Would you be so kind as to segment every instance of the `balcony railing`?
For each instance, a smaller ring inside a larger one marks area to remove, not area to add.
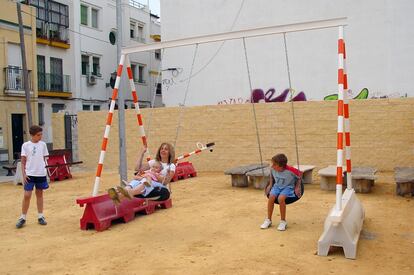
[[[143,4],[142,4],[135,0],[129,0],[129,5],[136,8],[141,9],[145,9],[146,6]]]
[[[62,92],[69,92],[71,91],[70,86],[70,77],[69,75],[65,75],[46,73],[38,73],[38,90],[41,91]]]
[[[13,66],[9,66],[5,68],[4,67],[5,75],[5,91],[24,91],[23,70],[21,67]],[[28,76],[29,90],[32,90],[31,79],[31,71],[28,71]]]

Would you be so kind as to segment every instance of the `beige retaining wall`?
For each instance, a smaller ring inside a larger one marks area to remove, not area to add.
[[[183,109],[181,125],[176,145],[176,152],[180,154],[195,150],[197,141],[205,143],[214,141],[216,145],[212,153],[205,151],[198,156],[189,157],[198,171],[221,171],[234,166],[260,162],[252,105],[243,103],[242,105],[227,105],[188,107]],[[354,166],[371,166],[383,171],[389,171],[398,166],[414,166],[414,98],[396,99],[356,100],[351,101],[351,132],[352,160]],[[336,163],[337,106],[335,101],[323,101],[319,102],[294,102],[296,122],[299,158],[300,163],[317,165],[317,169]],[[292,118],[292,103],[255,104],[263,160],[269,160],[275,153],[284,152],[292,163],[296,163],[295,139]],[[82,112],[78,114],[79,146],[79,156],[87,168],[96,168],[106,121],[107,112]],[[152,154],[162,141],[174,143],[179,117],[180,107],[172,108],[142,109],[142,112]],[[141,144],[134,110],[126,110],[126,125],[128,168],[133,169]],[[103,169],[116,169],[119,164],[118,146],[119,142],[117,126],[118,118],[115,113]],[[53,131],[54,138],[61,137],[61,129]],[[61,119],[56,115],[53,119]]]

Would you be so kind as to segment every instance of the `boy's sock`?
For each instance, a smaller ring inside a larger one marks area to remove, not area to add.
[[[26,214],[21,214],[20,218],[26,220]]]
[[[44,217],[43,213],[38,213],[38,218],[41,219],[39,218],[44,218]]]

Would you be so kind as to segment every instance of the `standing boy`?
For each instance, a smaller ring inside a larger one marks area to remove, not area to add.
[[[46,225],[47,223],[43,214],[43,190],[49,187],[47,181],[45,163],[44,157],[49,155],[46,144],[45,142],[41,141],[42,137],[42,128],[36,125],[30,126],[29,132],[31,136],[31,140],[24,143],[21,149],[21,159],[24,190],[24,195],[22,203],[22,213],[16,224],[17,229],[23,227],[26,221],[26,217],[29,207],[33,188],[36,187],[35,194],[36,194],[38,215],[38,223],[41,225]]]

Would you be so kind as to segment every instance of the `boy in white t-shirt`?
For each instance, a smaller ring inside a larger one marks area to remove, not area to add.
[[[26,221],[26,217],[29,207],[33,188],[36,187],[35,195],[36,193],[38,216],[38,223],[41,225],[46,225],[47,223],[43,214],[43,190],[49,188],[46,175],[45,161],[44,158],[49,155],[46,144],[45,142],[41,141],[42,137],[42,128],[36,125],[30,126],[29,132],[31,136],[31,140],[24,143],[21,149],[21,159],[24,190],[24,195],[22,203],[22,214],[16,224],[16,228],[22,228]]]

